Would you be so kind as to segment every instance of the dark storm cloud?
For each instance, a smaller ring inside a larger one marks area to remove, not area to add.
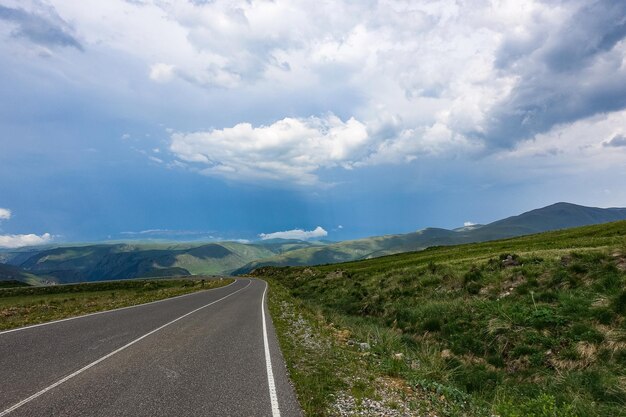
[[[46,46],[54,46],[73,47],[79,50],[83,50],[81,43],[73,36],[69,32],[68,25],[57,15],[52,15],[48,17],[30,12],[19,8],[11,8],[0,5],[0,19],[16,24],[18,26],[13,33],[13,36],[27,39],[34,43]]]
[[[622,67],[623,54],[617,44],[626,37],[626,1],[602,0],[584,5],[568,19],[556,27],[546,22],[536,22],[537,27],[533,37],[522,39],[511,38],[504,41],[496,59],[496,65],[503,74],[519,77],[519,81],[506,99],[502,100],[490,113],[484,133],[479,134],[494,147],[511,147],[518,141],[549,130],[556,124],[571,122],[600,113],[620,110],[626,107],[626,70]]]

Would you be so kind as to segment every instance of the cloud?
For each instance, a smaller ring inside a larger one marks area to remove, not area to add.
[[[598,114],[620,110],[626,108],[626,67],[623,62],[626,46],[622,41],[626,36],[626,3],[608,0],[590,2],[573,2],[570,9],[564,4],[551,8],[543,8],[529,27],[534,33],[527,30],[512,31],[506,34],[496,56],[497,69],[501,76],[506,75],[516,80],[509,93],[499,98],[488,112],[483,126],[474,132],[493,146],[511,147],[518,142],[548,131],[556,125],[575,121]]]
[[[571,123],[564,123],[555,126],[548,131],[537,135],[530,139],[517,143],[514,149],[506,150],[495,155],[496,159],[505,158],[534,159],[536,167],[542,165],[536,157],[540,156],[550,165],[554,168],[556,163],[566,166],[589,169],[595,166],[602,167],[619,166],[624,164],[624,156],[619,152],[613,152],[609,148],[621,146],[623,135],[614,133],[620,131],[626,123],[626,110],[593,116]],[[602,142],[598,142],[598,137],[611,138]]]
[[[36,12],[30,12],[20,8],[13,8],[0,5],[0,19],[14,24],[18,27],[11,33],[14,37],[27,39],[31,42],[39,45],[52,47],[56,46],[71,47],[83,51],[83,47],[79,41],[73,36],[71,28],[64,20],[60,18],[55,9],[51,6],[46,6],[39,4]]]
[[[149,75],[150,79],[157,82],[162,83],[169,81],[173,78],[174,74],[174,66],[162,63],[151,65]]]
[[[204,236],[210,234],[214,232],[209,231],[187,230],[156,229],[146,229],[148,230],[136,231],[127,231],[121,232],[122,235],[133,236],[171,236],[175,237],[188,236]],[[214,236],[207,236],[212,239]]]
[[[0,208],[0,221],[4,220],[8,220],[11,218],[12,214],[11,210],[4,208]]]
[[[603,142],[603,146],[608,147],[626,147],[626,136],[621,134],[613,136],[609,141]]]
[[[89,54],[49,64],[44,70],[84,84],[93,101],[105,106],[122,101],[110,96],[131,90],[138,120],[161,118],[155,122],[177,127],[170,135],[170,152],[177,160],[159,156],[165,169],[188,164],[199,173],[240,181],[268,180],[301,185],[320,185],[335,172],[360,169],[373,165],[421,164],[431,158],[472,159],[530,147],[529,143],[556,130],[599,115],[619,113],[626,107],[626,22],[626,3],[612,0],[528,1],[508,0],[471,2],[382,0],[374,2],[336,1],[331,2],[273,1],[118,1],[55,1],[55,10],[36,0],[14,2],[12,7],[3,6],[1,19],[16,27],[13,34],[50,45],[89,46]],[[569,146],[570,137],[555,138],[552,150]],[[555,156],[543,149],[542,156]],[[153,82],[164,83],[156,89]]]
[[[463,223],[464,227],[468,227],[476,225],[476,223],[469,221],[467,221]]]
[[[353,118],[344,121],[331,114],[323,118],[313,117],[303,119],[295,118],[286,118],[267,126],[254,127],[248,123],[241,123],[231,128],[217,129],[205,132],[187,133],[173,133],[170,148],[177,158],[187,162],[195,163],[203,174],[244,180],[263,179],[287,181],[303,184],[313,184],[319,181],[315,173],[320,169],[340,166],[348,169],[358,160],[367,154],[370,137],[364,124]]]
[[[49,243],[53,240],[52,236],[48,233],[44,233],[43,235],[30,234],[8,235],[0,235],[0,247],[7,248],[15,248],[27,246],[35,246],[44,244]]]
[[[0,235],[0,248],[14,248],[26,246],[32,246],[39,245],[51,242],[54,238],[48,233],[44,233],[43,235],[29,234],[18,234]],[[0,208],[0,221],[12,219],[12,211],[5,208]]]
[[[302,229],[295,229],[287,231],[275,232],[266,234],[264,233],[258,235],[262,240],[275,239],[288,239],[305,240],[324,237],[328,235],[327,231],[322,228],[323,227],[318,226],[314,230],[310,231],[306,231]]]
[[[205,174],[246,181],[262,178],[309,185],[319,183],[319,172],[325,168],[338,167],[349,169],[378,164],[402,164],[433,156],[487,153],[509,148],[560,125],[626,107],[626,65],[622,64],[626,46],[621,40],[626,33],[621,17],[626,15],[626,4],[606,1],[561,4],[530,1],[523,4],[505,1],[498,5],[459,5],[454,7],[444,2],[432,2],[430,7],[421,2],[355,6],[342,2],[332,4],[333,12],[350,10],[352,16],[324,22],[317,30],[310,30],[306,20],[298,21],[301,12],[317,13],[304,6],[296,7],[294,18],[303,28],[296,42],[288,22],[279,24],[282,43],[266,37],[273,31],[254,25],[260,21],[262,8],[245,5],[229,12],[217,3],[204,5],[199,11],[203,17],[183,23],[195,34],[192,42],[205,50],[220,53],[227,61],[235,57],[214,43],[228,33],[234,36],[227,41],[245,49],[252,38],[267,48],[252,51],[259,73],[242,77],[241,82],[273,81],[290,87],[303,88],[291,77],[296,77],[322,89],[327,88],[315,81],[320,79],[330,86],[337,82],[352,86],[360,92],[362,100],[354,104],[353,117],[369,135],[338,160],[294,135],[276,144],[274,153],[267,148],[253,149],[261,133],[285,124],[291,117],[257,129],[244,122],[225,129],[172,136],[171,150],[182,160],[206,163],[210,168],[198,170]],[[210,33],[201,34],[200,22],[219,17],[230,24],[224,34],[213,25]],[[250,132],[218,142],[215,135],[242,129],[245,125]],[[285,64],[286,71],[272,64],[272,59]],[[270,13],[281,13],[279,5],[273,4]],[[248,31],[243,34],[241,25],[247,25]]]

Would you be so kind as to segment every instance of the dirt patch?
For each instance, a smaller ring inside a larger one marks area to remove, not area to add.
[[[503,298],[511,295],[514,290],[519,286],[524,283],[525,279],[522,275],[516,275],[506,280],[501,283],[501,291],[498,298]]]
[[[385,377],[380,377],[374,381],[375,389],[375,393],[374,398],[356,398],[349,393],[343,392],[337,397],[332,407],[332,415],[340,416],[395,417],[413,417],[424,416],[424,414],[409,408],[407,404],[410,400],[417,399],[417,393],[403,380],[399,378]]]
[[[326,277],[328,279],[336,279],[343,278],[344,276],[344,271],[340,270],[336,270],[327,274]]]

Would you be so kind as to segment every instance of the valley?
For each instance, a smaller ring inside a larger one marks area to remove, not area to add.
[[[568,203],[559,203],[484,225],[477,225],[450,230],[438,228],[429,228],[411,233],[373,237],[336,243],[311,240],[298,240],[280,239],[260,240],[248,243],[232,242],[127,242],[71,245],[43,248],[37,247],[0,251],[0,280],[15,279],[33,284],[42,283],[69,283],[91,281],[204,274],[209,275],[241,275],[263,266],[295,266],[328,264],[379,257],[397,253],[423,250],[429,247],[488,241],[548,231],[626,219],[626,209],[618,208],[604,209],[580,206]]]

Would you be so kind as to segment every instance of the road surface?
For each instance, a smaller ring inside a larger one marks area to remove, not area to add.
[[[143,305],[30,327],[0,332],[0,416],[138,416],[272,416],[300,416],[299,407],[288,377],[265,302],[266,282],[252,279],[240,279],[228,286]]]

